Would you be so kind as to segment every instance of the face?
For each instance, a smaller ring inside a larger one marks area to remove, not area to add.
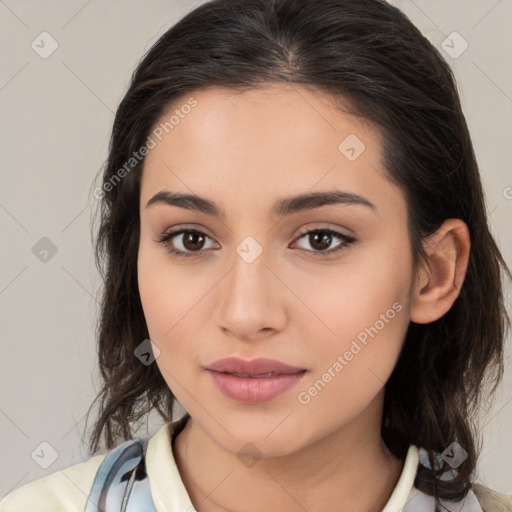
[[[412,265],[404,194],[385,178],[381,158],[381,139],[377,129],[336,108],[331,97],[311,89],[275,84],[241,93],[219,88],[202,89],[173,104],[153,132],[154,146],[146,158],[141,184],[138,271],[139,291],[151,340],[160,350],[156,363],[169,388],[203,431],[223,447],[234,452],[249,441],[263,453],[277,455],[289,454],[343,429],[348,429],[372,410],[378,417],[385,384],[397,361],[409,322]],[[265,377],[240,377],[207,370],[213,363],[229,356],[249,361],[267,357],[302,371]],[[170,194],[190,194],[203,198],[198,202],[169,200]],[[172,128],[161,128],[178,109]],[[311,200],[290,200],[304,194],[315,194]]]

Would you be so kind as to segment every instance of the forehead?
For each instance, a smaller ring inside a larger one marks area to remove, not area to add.
[[[212,87],[188,93],[172,103],[154,126],[152,138],[156,144],[145,159],[140,202],[144,205],[151,196],[162,189],[192,193],[211,198],[214,193],[219,203],[238,201],[239,206],[247,205],[247,201],[254,203],[255,198],[287,196],[308,191],[342,188],[349,192],[372,197],[373,204],[385,201],[387,193],[389,203],[396,203],[401,194],[386,179],[381,160],[381,135],[378,129],[368,121],[339,110],[337,106],[348,108],[347,104],[317,90],[297,85],[279,83],[242,91]]]
[[[368,145],[381,136],[370,121],[340,110],[350,110],[350,106],[345,101],[313,88],[294,84],[272,83],[252,89],[238,90],[216,87],[198,90],[183,96],[172,103],[163,114],[157,124],[165,128],[165,122],[173,118],[173,127],[167,126],[163,137],[171,132],[179,137],[180,142],[187,142],[186,147],[201,145],[206,151],[208,144],[215,147],[221,142],[235,147],[242,144],[262,144],[266,147],[295,141],[295,151],[300,152],[324,140],[327,145],[331,145],[336,138],[352,133],[357,134]],[[195,104],[194,108],[187,107],[193,98]]]

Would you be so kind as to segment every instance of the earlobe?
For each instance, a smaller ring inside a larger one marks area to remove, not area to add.
[[[421,268],[412,297],[411,306],[411,321],[424,324],[432,322],[442,317],[452,306],[459,294],[466,274],[469,259],[470,247],[470,235],[466,224],[461,219],[447,219],[437,231],[423,243],[428,256],[428,262]]]

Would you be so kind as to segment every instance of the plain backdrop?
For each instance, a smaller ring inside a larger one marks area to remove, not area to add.
[[[81,439],[85,425],[85,414],[98,389],[94,334],[100,285],[93,258],[91,222],[96,200],[90,193],[92,182],[106,157],[113,117],[136,64],[158,37],[199,2],[168,0],[0,0],[1,67],[0,72],[1,136],[0,223],[1,231],[0,272],[1,378],[0,425],[0,497],[26,483],[87,459]],[[511,171],[512,107],[511,30],[512,4],[511,0],[414,0],[393,1],[440,50],[454,70],[480,168],[493,232],[509,266],[512,266],[512,175]],[[510,358],[510,340],[507,340],[506,374],[494,405],[484,416],[484,447],[478,470],[478,480],[498,490],[512,494],[512,373]],[[34,454],[46,447],[56,458],[48,468],[41,468]],[[149,420],[141,435],[151,435],[163,424],[157,415]]]

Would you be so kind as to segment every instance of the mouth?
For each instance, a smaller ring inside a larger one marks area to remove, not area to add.
[[[306,373],[306,370],[294,373],[248,375],[223,372],[208,371],[217,389],[221,392],[223,396],[238,403],[253,404],[268,402],[274,399],[295,387]]]
[[[214,362],[206,367],[206,369],[219,372],[224,372],[234,374],[244,377],[273,376],[272,374],[287,374],[300,372],[306,369],[289,365],[277,360],[265,358],[258,358],[250,360],[246,360],[236,357],[228,357]]]
[[[281,373],[274,373],[254,374],[244,374],[233,372],[221,372],[224,373],[229,373],[237,377],[248,378],[264,378],[277,376],[280,375],[284,375]]]

